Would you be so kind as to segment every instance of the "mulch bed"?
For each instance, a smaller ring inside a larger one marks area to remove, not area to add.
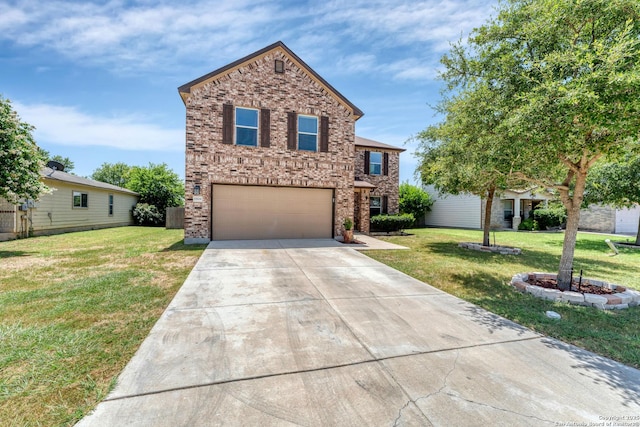
[[[602,295],[608,295],[622,292],[626,289],[622,289],[619,287],[614,290],[607,288],[589,284],[582,283],[578,291],[578,281],[574,280],[570,290],[572,291],[591,294]],[[560,290],[557,285],[556,279],[541,279],[529,278],[527,281],[529,284],[545,288],[551,289],[555,289]]]

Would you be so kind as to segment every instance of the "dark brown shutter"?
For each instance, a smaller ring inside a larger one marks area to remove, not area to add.
[[[288,128],[287,135],[287,148],[290,150],[296,150],[297,146],[297,114],[294,112],[287,112],[287,118],[288,122],[287,124]]]
[[[389,155],[386,151],[384,154],[383,152],[383,175],[388,175],[388,174],[389,166],[388,168],[389,160]]]
[[[365,151],[364,154],[364,172],[367,176],[369,174],[370,168],[370,153],[369,151]]]
[[[260,114],[260,143],[261,147],[270,147],[270,109],[261,109]]]
[[[329,117],[325,116],[322,116],[320,125],[320,152],[329,152]]]
[[[233,144],[233,130],[234,126],[233,121],[233,104],[223,104],[223,118],[222,141],[223,144]]]
[[[387,214],[388,212],[388,197],[389,196],[385,195],[383,196],[382,197],[382,214]]]

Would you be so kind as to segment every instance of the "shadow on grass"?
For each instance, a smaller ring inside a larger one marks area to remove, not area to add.
[[[582,375],[592,380],[595,384],[607,386],[610,390],[619,395],[623,401],[625,406],[636,405],[640,405],[640,371],[566,343],[548,338],[541,340],[545,345],[551,348],[568,353],[575,362],[572,368],[580,371]]]
[[[33,254],[32,252],[20,251],[0,251],[0,259],[15,257],[29,256]]]
[[[560,255],[550,254],[545,251],[525,248],[521,255],[504,255],[461,248],[457,246],[458,242],[437,242],[424,244],[422,247],[431,251],[439,255],[480,263],[489,261],[494,264],[502,264],[506,265],[515,264],[521,264],[529,267],[530,271],[556,272],[558,268],[560,259]],[[596,274],[606,274],[607,271],[624,272],[628,272],[632,274],[637,272],[637,266],[629,264],[623,264],[600,260],[596,260],[586,257],[576,256],[574,259],[574,271],[578,274],[581,269],[585,269],[585,277],[592,277]],[[593,274],[587,273],[590,271],[595,273]]]
[[[180,240],[167,247],[160,252],[181,251],[200,251],[206,248],[208,244],[184,244],[184,240]]]

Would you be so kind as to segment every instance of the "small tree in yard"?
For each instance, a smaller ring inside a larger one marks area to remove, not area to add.
[[[0,196],[10,202],[16,203],[21,199],[32,199],[37,200],[41,194],[47,190],[46,186],[42,183],[40,173],[45,161],[43,154],[36,144],[32,136],[33,126],[21,121],[11,105],[10,100],[0,97]]]
[[[499,5],[498,16],[473,32],[468,48],[457,44],[445,61],[445,75],[451,84],[458,84],[463,93],[488,86],[506,100],[495,109],[499,119],[495,131],[501,144],[508,141],[512,156],[512,170],[514,175],[543,187],[556,190],[567,211],[567,222],[558,274],[559,289],[569,289],[580,214],[588,173],[602,156],[616,161],[638,146],[637,138],[640,133],[640,3],[636,0],[507,0]]]
[[[417,222],[419,218],[424,217],[425,213],[431,210],[431,207],[434,202],[426,191],[418,187],[405,182],[399,185],[399,210],[401,214],[412,214]]]
[[[617,208],[626,207],[630,207],[637,203],[640,203],[640,157],[636,155],[630,155],[619,162],[604,163],[595,166],[588,177],[585,191],[584,206],[595,203],[610,204]],[[640,224],[639,222],[636,237],[635,244],[640,246]]]
[[[176,173],[170,170],[166,164],[156,164],[150,163],[148,167],[140,167],[136,166],[132,167],[128,175],[127,188],[140,194],[140,203],[147,204],[154,207],[161,214],[161,219],[157,225],[164,223],[167,207],[183,206],[184,202],[184,185],[182,181]]]

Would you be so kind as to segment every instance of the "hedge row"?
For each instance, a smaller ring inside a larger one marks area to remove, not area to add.
[[[414,216],[411,214],[402,214],[398,215],[381,215],[373,216],[370,221],[372,231],[382,231],[387,232],[403,230],[412,226],[415,220]]]

